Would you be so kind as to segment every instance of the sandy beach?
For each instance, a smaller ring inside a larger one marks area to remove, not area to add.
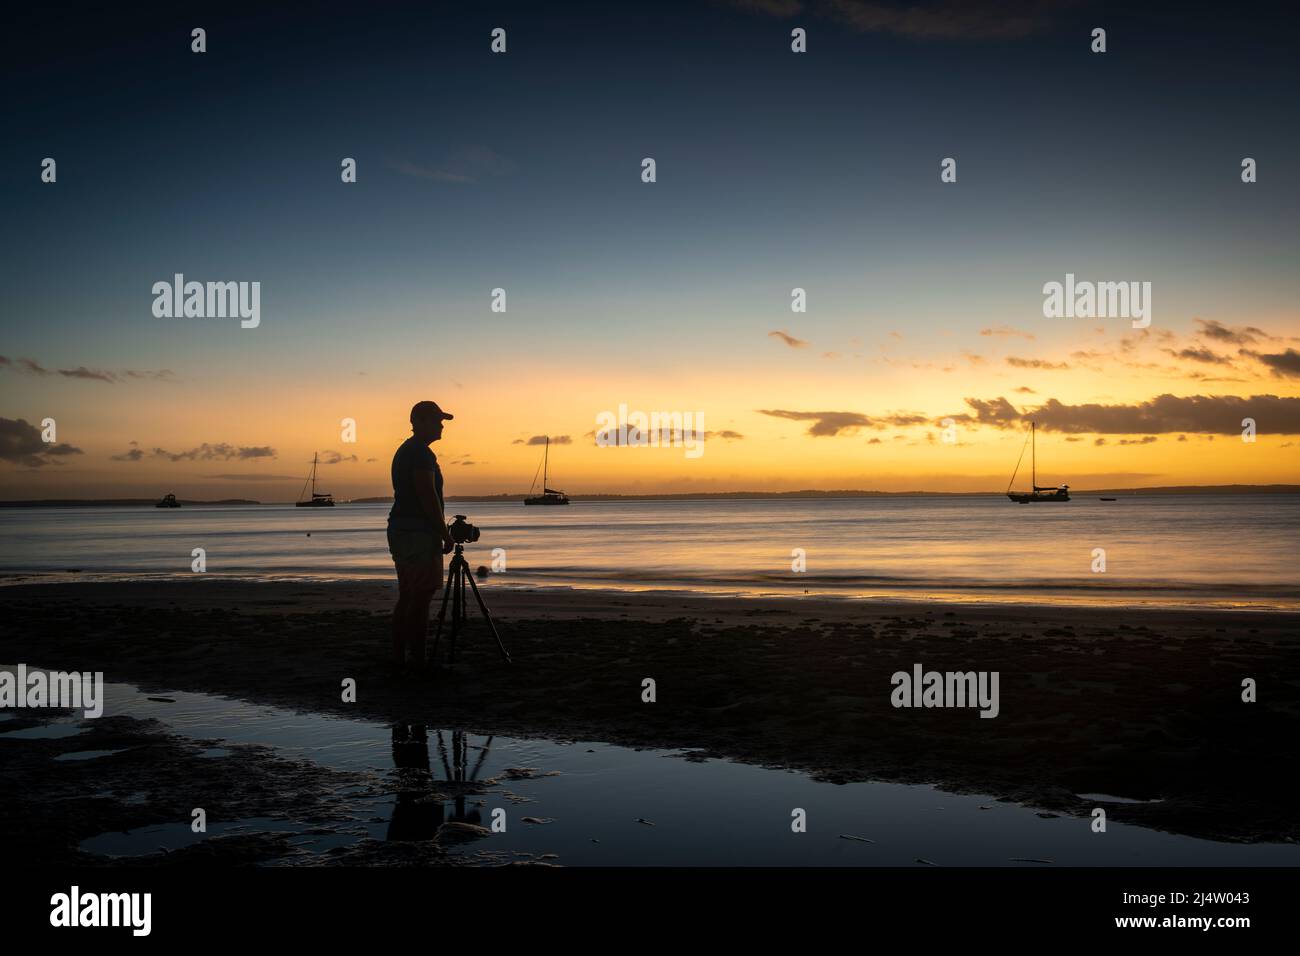
[[[692,759],[715,757],[805,772],[820,780],[930,783],[955,792],[987,793],[1055,814],[1085,817],[1095,804],[1077,795],[1105,793],[1141,802],[1108,805],[1111,819],[1175,833],[1231,841],[1291,841],[1299,830],[1283,781],[1295,775],[1300,712],[1300,659],[1294,646],[1300,615],[1280,612],[1140,610],[1074,607],[946,605],[788,599],[709,598],[665,593],[484,589],[515,663],[501,663],[487,631],[476,625],[464,641],[455,673],[396,674],[387,660],[390,586],[378,585],[203,582],[14,585],[1,589],[0,662],[94,672],[149,689],[202,691],[310,712],[526,737],[593,740],[638,747],[692,748]],[[1000,713],[982,720],[975,710],[894,708],[890,676],[920,663],[925,669],[1000,672]],[[327,815],[332,771],[292,766],[249,752],[243,796],[248,814],[293,801],[319,802]],[[66,796],[68,766],[41,770],[29,753],[3,762],[10,792],[20,793],[13,819],[46,823],[54,796]],[[140,764],[140,774],[180,773],[187,758],[180,747],[171,759]],[[121,717],[93,728],[96,735],[151,733]],[[64,814],[62,854],[85,836]],[[1241,680],[1258,681],[1259,702],[1241,702]],[[342,702],[341,681],[357,680],[357,702]],[[656,702],[641,702],[643,679],[656,682]],[[104,830],[100,816],[82,827]],[[197,773],[216,773],[210,760]]]

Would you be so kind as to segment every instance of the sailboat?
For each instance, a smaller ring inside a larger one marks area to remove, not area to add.
[[[564,492],[550,489],[547,485],[549,450],[549,436],[547,436],[542,469],[543,475],[543,494],[535,496],[531,495],[536,483],[536,475],[533,485],[530,489],[530,495],[523,500],[525,505],[567,505],[571,502]]]
[[[312,470],[308,481],[311,487],[311,499],[304,499],[300,492],[300,498],[296,503],[296,507],[332,507],[336,504],[331,494],[325,493],[317,493],[315,489],[316,485],[316,475],[318,460],[318,454],[314,454]],[[303,491],[306,491],[307,483],[305,482]]]
[[[1031,421],[1031,428],[1026,443],[1031,445],[1031,491],[1027,493],[1011,492],[1011,486],[1014,482],[1020,464],[1023,459],[1024,445],[1008,485],[1007,494],[1009,500],[1020,503],[1070,501],[1067,484],[1055,488],[1036,485],[1036,423]]]

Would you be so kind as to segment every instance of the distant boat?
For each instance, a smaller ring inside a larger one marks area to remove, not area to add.
[[[308,480],[311,487],[311,495],[309,499],[304,499],[300,492],[300,498],[296,503],[296,507],[332,507],[336,504],[331,494],[325,493],[317,493],[315,489],[316,485],[316,475],[318,459],[318,454],[314,454],[312,470]],[[305,482],[303,491],[306,491],[307,483]]]
[[[571,503],[564,492],[551,489],[547,487],[548,479],[549,438],[547,435],[542,468],[543,484],[543,494],[534,497],[531,493],[536,484],[536,475],[533,485],[530,489],[530,495],[524,499],[524,504],[528,506],[533,505],[567,505]]]
[[[1010,491],[1023,457],[1024,445],[1007,489],[1007,495],[1010,500],[1017,503],[1056,502],[1070,501],[1067,484],[1055,488],[1036,485],[1036,423],[1031,421],[1031,430],[1025,442],[1031,446],[1031,491],[1026,493]]]
[[[1117,500],[1116,498],[1112,497],[1101,497],[1099,500],[1107,502],[1113,502]]]
[[[156,503],[155,508],[178,508],[182,507],[174,494],[168,493],[161,500]]]

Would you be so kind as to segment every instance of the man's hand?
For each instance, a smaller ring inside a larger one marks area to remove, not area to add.
[[[455,542],[449,533],[444,532],[442,544],[442,554],[449,554],[453,551]]]

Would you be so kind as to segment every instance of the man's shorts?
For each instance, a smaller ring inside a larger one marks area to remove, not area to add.
[[[436,590],[442,585],[443,557],[441,542],[432,532],[395,530],[389,529],[387,534],[390,553],[396,567],[400,584],[413,590],[428,591]]]

